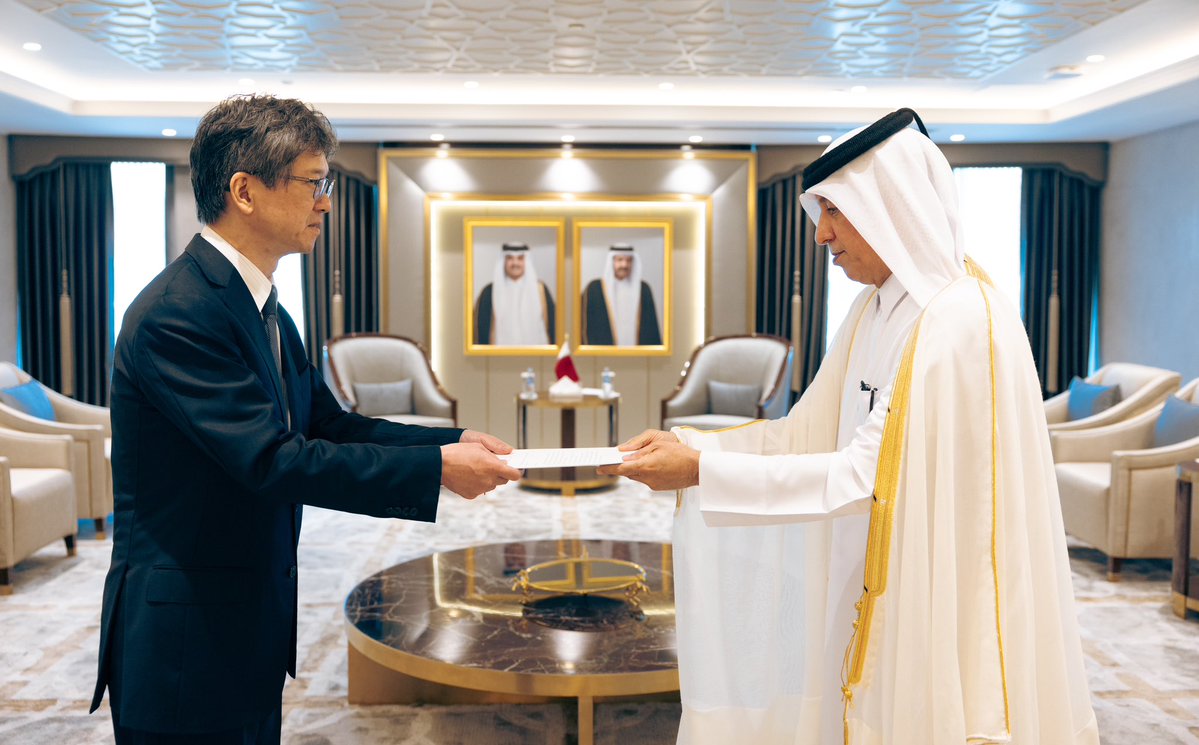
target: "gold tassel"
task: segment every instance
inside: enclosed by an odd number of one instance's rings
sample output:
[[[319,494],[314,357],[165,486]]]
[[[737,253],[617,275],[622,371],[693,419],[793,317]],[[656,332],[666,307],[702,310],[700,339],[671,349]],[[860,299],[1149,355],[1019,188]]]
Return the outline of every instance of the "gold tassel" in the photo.
[[[801,388],[803,364],[802,324],[802,300],[800,292],[800,272],[797,268],[794,273],[794,289],[791,302],[792,326],[791,340],[793,352],[791,389],[796,392],[800,392]]]
[[[1046,388],[1049,393],[1057,393],[1059,389],[1058,381],[1059,373],[1060,316],[1059,277],[1057,269],[1052,271],[1051,288],[1051,293],[1048,303],[1048,350],[1046,370]]]
[[[341,292],[340,269],[334,269],[334,287],[331,302],[331,326],[329,334],[329,338],[334,338],[342,336],[345,332],[344,317],[344,297]]]
[[[74,396],[73,373],[73,343],[72,302],[69,293],[69,276],[67,270],[63,268],[62,275],[62,286],[59,300],[60,364],[60,392],[67,396]]]

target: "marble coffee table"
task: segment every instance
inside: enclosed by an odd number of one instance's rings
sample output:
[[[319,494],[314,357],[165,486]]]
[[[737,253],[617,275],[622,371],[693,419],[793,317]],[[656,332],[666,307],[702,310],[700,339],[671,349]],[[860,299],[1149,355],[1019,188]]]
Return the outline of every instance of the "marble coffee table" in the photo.
[[[430,555],[386,569],[364,580],[351,591],[344,605],[349,656],[348,699],[355,704],[404,703],[539,703],[563,697],[578,698],[579,745],[593,745],[595,699],[677,697],[678,685],[671,547],[662,543],[569,539],[491,544]],[[635,562],[646,570],[647,589],[634,607],[616,596],[549,597],[537,592],[529,605],[512,583],[521,569],[550,560],[581,556],[585,550],[592,558],[612,558]]]

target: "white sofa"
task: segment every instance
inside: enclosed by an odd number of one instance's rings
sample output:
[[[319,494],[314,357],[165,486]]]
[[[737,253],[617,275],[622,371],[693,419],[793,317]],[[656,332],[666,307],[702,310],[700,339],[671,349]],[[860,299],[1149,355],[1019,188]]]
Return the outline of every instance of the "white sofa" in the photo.
[[[325,348],[334,391],[348,410],[359,411],[359,401],[354,389],[355,384],[394,383],[410,379],[412,411],[408,413],[383,412],[370,415],[401,423],[437,427],[455,427],[457,422],[457,402],[439,384],[424,349],[419,343],[403,337],[373,333],[356,333],[330,339]]]
[[[792,354],[790,342],[780,337],[765,335],[743,335],[710,338],[694,350],[673,392],[661,401],[661,426],[665,431],[674,426],[686,426],[707,430],[736,426],[759,419],[772,419],[784,416],[788,411]],[[757,389],[756,401],[745,410],[735,413],[714,406],[709,396],[709,385],[711,381],[741,386],[751,386]]]
[[[72,438],[67,435],[34,434],[0,428],[0,595],[11,595],[13,588],[10,568],[48,544],[60,539],[64,540],[68,555],[74,555],[77,527],[75,478],[72,469]]]
[[[1168,396],[1178,390],[1181,380],[1179,373],[1159,368],[1130,363],[1110,363],[1100,368],[1093,374],[1084,379],[1087,383],[1106,386],[1119,385],[1121,400],[1111,407],[1091,416],[1075,420],[1067,420],[1069,390],[1045,400],[1046,417],[1051,432],[1088,429],[1118,422],[1140,413],[1161,403]]]
[[[55,422],[31,416],[19,410],[0,403],[0,427],[38,434],[68,434],[73,441],[72,456],[74,462],[73,469],[77,476],[77,518],[94,520],[97,539],[104,539],[106,535],[106,519],[113,509],[113,487],[111,465],[111,422],[108,408],[79,402],[41,385],[54,409]],[[0,388],[6,388],[31,382],[33,378],[23,370],[8,362],[0,362]]]
[[[1175,543],[1174,524],[1175,494],[1178,463],[1199,458],[1199,437],[1160,447],[1151,447],[1155,428],[1164,407],[1164,402],[1127,420],[1091,429],[1051,432],[1051,440],[1066,532],[1100,549],[1109,556],[1109,578],[1116,578],[1123,558],[1167,558],[1173,556]],[[1199,381],[1197,377],[1177,392],[1178,398],[1199,404]],[[1193,529],[1191,546],[1199,547],[1199,530]]]

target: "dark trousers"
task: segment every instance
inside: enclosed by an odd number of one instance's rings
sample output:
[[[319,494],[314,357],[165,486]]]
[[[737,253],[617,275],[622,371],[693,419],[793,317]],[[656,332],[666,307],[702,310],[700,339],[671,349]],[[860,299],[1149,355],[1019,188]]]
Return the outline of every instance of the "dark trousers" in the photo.
[[[265,714],[258,720],[239,728],[209,733],[191,734],[178,734],[150,732],[122,727],[117,720],[115,710],[113,714],[114,732],[116,745],[279,745],[281,737],[281,704],[272,711]]]

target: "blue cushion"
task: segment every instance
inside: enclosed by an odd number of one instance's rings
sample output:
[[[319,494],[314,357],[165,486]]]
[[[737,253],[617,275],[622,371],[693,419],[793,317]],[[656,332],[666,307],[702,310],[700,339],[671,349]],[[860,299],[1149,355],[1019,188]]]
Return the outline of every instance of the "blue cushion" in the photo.
[[[0,390],[0,401],[9,407],[17,409],[28,415],[51,421],[56,421],[55,413],[52,404],[41,385],[35,380],[24,384]]]
[[[709,413],[714,414],[732,415],[756,418],[761,391],[759,386],[728,383],[713,380],[708,382],[709,396]]]
[[[1152,447],[1161,447],[1174,444],[1197,437],[1199,437],[1199,404],[1190,403],[1175,396],[1171,396],[1166,399],[1165,405],[1155,427]]]
[[[1121,400],[1121,394],[1118,385],[1108,386],[1090,384],[1076,376],[1070,384],[1068,399],[1067,419],[1071,421],[1087,418],[1113,406]]]

